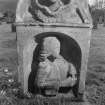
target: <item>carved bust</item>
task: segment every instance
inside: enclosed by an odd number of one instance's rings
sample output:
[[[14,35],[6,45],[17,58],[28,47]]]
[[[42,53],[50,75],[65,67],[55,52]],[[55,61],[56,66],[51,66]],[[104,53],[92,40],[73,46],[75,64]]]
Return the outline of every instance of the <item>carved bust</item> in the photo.
[[[43,47],[41,51],[40,52],[40,58],[39,56],[40,61],[38,66],[38,70],[37,77],[35,77],[35,85],[37,84],[38,88],[42,90],[43,88],[47,91],[46,87],[47,88],[52,88],[52,90],[59,90],[59,87],[72,87],[76,84],[77,80],[77,76],[76,78],[77,73],[75,67],[69,62],[60,55],[60,41],[55,37],[48,37],[44,39],[43,46],[41,47]]]

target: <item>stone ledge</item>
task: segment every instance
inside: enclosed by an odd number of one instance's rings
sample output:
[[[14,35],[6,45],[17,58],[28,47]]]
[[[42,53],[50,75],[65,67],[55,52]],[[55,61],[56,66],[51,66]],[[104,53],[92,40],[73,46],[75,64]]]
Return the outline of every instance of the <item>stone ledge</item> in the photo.
[[[70,27],[74,28],[72,27],[77,28],[92,28],[93,27],[92,24],[88,24],[84,23],[86,24],[82,23],[72,23],[66,24],[68,23],[64,24],[66,23],[36,23],[24,22],[26,23],[22,22],[16,22],[18,23],[13,23],[17,26],[40,26],[44,27],[42,26],[51,27]]]

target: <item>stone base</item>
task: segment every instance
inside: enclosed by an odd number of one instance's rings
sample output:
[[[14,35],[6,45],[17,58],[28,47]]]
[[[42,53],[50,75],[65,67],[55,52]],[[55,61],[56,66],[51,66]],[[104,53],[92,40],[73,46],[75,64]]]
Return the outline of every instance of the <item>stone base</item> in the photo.
[[[81,101],[77,100],[79,101],[73,100],[69,97],[65,97],[64,95],[60,95],[56,97],[43,97],[40,95],[38,96],[36,96],[36,101],[38,104],[39,105],[46,105],[44,104],[49,105],[90,105],[90,104],[86,98],[84,101]]]

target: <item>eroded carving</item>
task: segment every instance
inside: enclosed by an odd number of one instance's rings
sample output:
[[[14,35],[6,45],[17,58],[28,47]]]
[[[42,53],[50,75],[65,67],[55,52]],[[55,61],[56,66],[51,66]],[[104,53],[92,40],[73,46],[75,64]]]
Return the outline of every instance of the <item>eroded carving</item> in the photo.
[[[78,22],[76,23],[83,21],[81,22],[87,23],[91,23],[92,19],[91,21],[91,16],[89,12],[88,4],[87,0],[20,0],[17,7],[16,21],[19,22],[23,22],[28,20],[32,20],[32,18],[35,20],[42,22],[65,22],[63,23],[71,22],[75,22],[73,23]]]
[[[37,76],[35,80],[35,85],[37,85],[40,90],[45,89],[43,90],[47,92],[47,90],[48,88],[59,91],[59,88],[62,87],[72,87],[76,84],[77,78],[76,76],[77,74],[75,67],[73,65],[63,58],[64,57],[60,55],[60,43],[57,39],[56,37],[48,37],[44,39],[43,47],[41,51],[40,50],[40,55],[39,59],[40,59],[38,70]],[[52,93],[48,93],[51,95],[52,95]]]

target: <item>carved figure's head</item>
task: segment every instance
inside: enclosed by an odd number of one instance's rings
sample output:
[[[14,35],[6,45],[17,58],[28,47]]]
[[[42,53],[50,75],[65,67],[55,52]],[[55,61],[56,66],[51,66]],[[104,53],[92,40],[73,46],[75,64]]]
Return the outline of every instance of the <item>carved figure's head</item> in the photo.
[[[48,37],[44,39],[43,46],[43,52],[48,55],[54,55],[52,56],[57,57],[60,53],[60,44],[59,40],[55,37]]]

